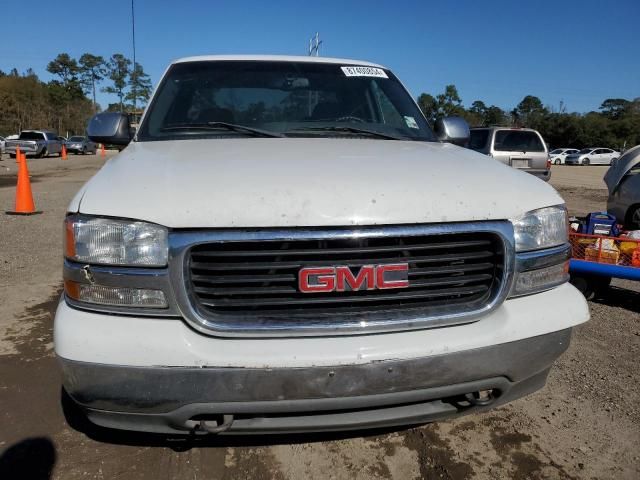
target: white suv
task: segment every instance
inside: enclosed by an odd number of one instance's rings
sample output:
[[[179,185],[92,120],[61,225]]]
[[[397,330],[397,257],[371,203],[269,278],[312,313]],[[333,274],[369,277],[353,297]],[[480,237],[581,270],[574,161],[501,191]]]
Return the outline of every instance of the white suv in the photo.
[[[486,156],[455,145],[468,142],[469,128],[460,118],[439,120],[433,133],[412,98],[392,72],[383,66],[359,61],[311,57],[213,56],[177,60],[166,70],[133,138],[127,115],[103,112],[91,120],[87,133],[96,142],[128,146],[101,169],[71,201],[65,221],[64,293],[55,317],[55,350],[62,366],[64,388],[90,420],[102,426],[155,432],[193,434],[336,430],[414,424],[485,410],[541,389],[554,360],[568,347],[572,327],[588,320],[586,301],[567,281],[567,218],[563,200],[551,186]]]
[[[551,163],[557,165],[564,164],[567,156],[575,154],[580,151],[576,149],[566,148],[559,148],[549,152],[549,156]]]
[[[565,159],[565,164],[570,165],[610,165],[619,159],[620,153],[614,150],[607,148],[585,148],[574,154],[568,155]]]

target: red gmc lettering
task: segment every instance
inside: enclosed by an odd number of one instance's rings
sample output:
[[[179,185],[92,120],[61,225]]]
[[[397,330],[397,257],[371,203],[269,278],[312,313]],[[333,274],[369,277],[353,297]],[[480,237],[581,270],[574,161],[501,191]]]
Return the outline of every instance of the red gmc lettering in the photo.
[[[390,272],[408,272],[408,264],[402,264],[372,265],[363,265],[355,276],[348,266],[304,268],[299,271],[299,291],[305,293],[339,292],[365,290],[407,288],[410,284],[406,277],[393,280],[389,280],[385,275]]]
[[[349,285],[351,291],[361,290],[362,285],[366,282],[366,290],[374,290],[376,285],[375,266],[373,265],[363,265],[355,278],[349,267],[345,266],[336,267],[336,291],[342,292],[347,291],[346,285]]]
[[[331,267],[322,267],[320,268],[305,268],[300,270],[299,275],[299,290],[304,293],[329,292],[333,291],[335,288],[335,268]],[[312,285],[309,281],[309,277],[313,277],[315,281]]]
[[[396,264],[382,265],[378,266],[377,271],[377,288],[380,289],[407,288],[409,285],[408,279],[394,280],[385,280],[385,273],[393,271],[401,271],[408,272],[408,264]]]

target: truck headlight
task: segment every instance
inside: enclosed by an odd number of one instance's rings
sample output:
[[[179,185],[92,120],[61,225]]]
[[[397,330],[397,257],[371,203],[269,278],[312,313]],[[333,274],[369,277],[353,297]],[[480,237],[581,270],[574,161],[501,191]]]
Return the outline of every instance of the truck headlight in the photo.
[[[158,225],[139,221],[89,217],[80,215],[72,215],[65,218],[65,255],[67,259],[77,262],[102,265],[161,267],[166,265],[168,260],[168,228]]]
[[[528,212],[522,216],[512,221],[514,229],[516,252],[522,252],[548,248],[564,244],[568,242],[568,222],[566,209],[563,204],[558,206],[546,207]]]
[[[560,205],[540,209],[528,212],[521,217],[512,221],[514,229],[516,256],[516,266],[515,279],[510,295],[512,297],[532,294],[553,288],[569,280],[568,263],[570,255],[570,247],[568,243],[568,224],[566,208]]]

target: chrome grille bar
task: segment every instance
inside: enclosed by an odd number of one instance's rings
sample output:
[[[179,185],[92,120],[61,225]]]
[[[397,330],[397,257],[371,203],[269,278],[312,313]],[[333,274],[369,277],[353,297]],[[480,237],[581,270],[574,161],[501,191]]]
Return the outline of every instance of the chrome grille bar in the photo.
[[[245,230],[173,231],[170,236],[172,281],[182,314],[196,328],[208,334],[227,336],[333,335],[422,328],[471,322],[498,306],[506,296],[513,272],[513,232],[510,222],[488,221],[458,224],[310,229],[306,228]],[[299,293],[297,286],[297,272],[302,267],[344,265],[356,272],[361,265],[408,262],[409,288],[397,290],[365,290],[310,294]]]

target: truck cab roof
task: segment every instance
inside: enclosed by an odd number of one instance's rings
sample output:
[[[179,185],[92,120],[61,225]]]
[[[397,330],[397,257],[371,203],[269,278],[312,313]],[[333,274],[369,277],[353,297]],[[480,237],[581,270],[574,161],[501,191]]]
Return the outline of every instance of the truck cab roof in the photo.
[[[349,59],[324,57],[299,56],[279,55],[204,55],[202,56],[194,56],[186,57],[174,60],[171,64],[204,61],[277,61],[294,62],[317,63],[343,64],[361,66],[365,66],[381,68],[388,68],[375,63],[365,61]]]

